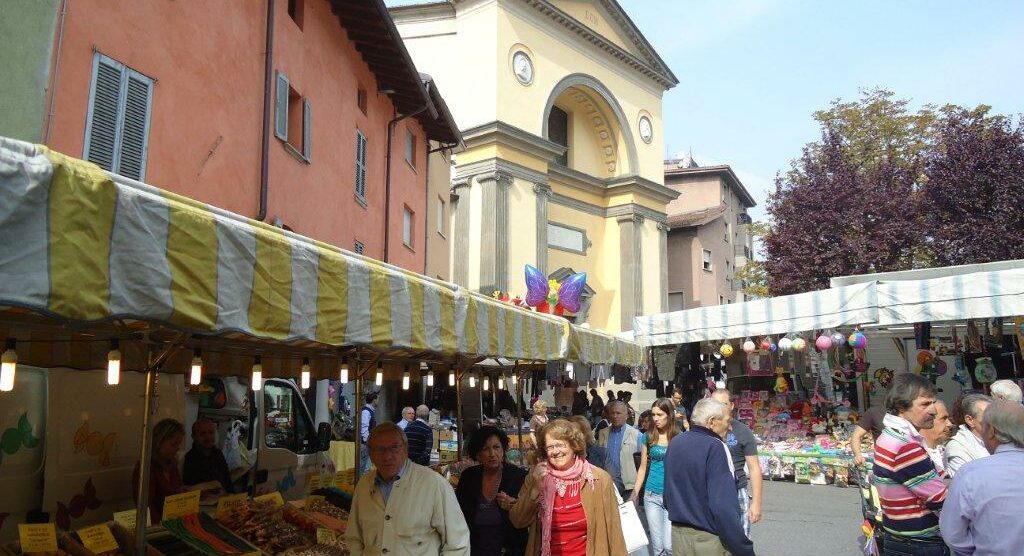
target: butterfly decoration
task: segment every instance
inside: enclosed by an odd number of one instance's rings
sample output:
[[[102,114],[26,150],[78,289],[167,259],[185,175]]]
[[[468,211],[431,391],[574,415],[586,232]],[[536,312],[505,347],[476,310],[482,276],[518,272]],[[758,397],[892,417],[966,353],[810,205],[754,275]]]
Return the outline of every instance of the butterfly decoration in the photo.
[[[581,298],[586,282],[586,273],[576,273],[568,277],[560,283],[555,280],[548,280],[540,270],[531,265],[525,265],[525,278],[527,291],[524,302],[527,306],[534,307],[537,311],[561,315],[566,312],[575,313],[581,309]]]

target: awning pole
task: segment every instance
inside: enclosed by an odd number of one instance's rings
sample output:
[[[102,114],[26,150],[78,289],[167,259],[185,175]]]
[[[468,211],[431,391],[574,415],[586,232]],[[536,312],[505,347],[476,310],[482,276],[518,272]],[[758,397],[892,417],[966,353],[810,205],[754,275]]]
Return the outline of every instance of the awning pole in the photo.
[[[358,484],[362,472],[361,465],[361,452],[363,449],[361,435],[362,415],[363,405],[360,405],[363,400],[363,377],[365,370],[357,352],[355,359],[356,374],[355,379],[355,413],[354,449],[355,460],[354,464],[355,470],[355,483]]]
[[[456,406],[457,413],[456,417],[457,439],[457,456],[458,460],[461,460],[462,454],[462,446],[464,430],[463,425],[462,396],[462,381],[465,372],[457,367],[458,371],[456,374],[456,397],[457,401]]]
[[[524,466],[524,449],[522,431],[522,416],[521,399],[523,386],[519,376],[519,365],[517,360],[512,372],[516,380],[516,385],[515,398],[517,430],[519,453],[519,464]]]

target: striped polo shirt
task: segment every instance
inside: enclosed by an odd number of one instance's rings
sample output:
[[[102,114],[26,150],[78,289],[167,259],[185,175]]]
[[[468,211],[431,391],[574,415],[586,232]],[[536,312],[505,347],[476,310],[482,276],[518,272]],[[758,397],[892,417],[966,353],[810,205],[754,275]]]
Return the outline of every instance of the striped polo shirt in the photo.
[[[922,444],[921,436],[909,422],[897,416],[885,415],[886,426],[881,436],[876,440],[873,473],[883,513],[883,528],[892,534],[916,538],[935,537],[939,535],[938,511],[942,506],[947,494],[947,485],[939,476],[932,460]]]

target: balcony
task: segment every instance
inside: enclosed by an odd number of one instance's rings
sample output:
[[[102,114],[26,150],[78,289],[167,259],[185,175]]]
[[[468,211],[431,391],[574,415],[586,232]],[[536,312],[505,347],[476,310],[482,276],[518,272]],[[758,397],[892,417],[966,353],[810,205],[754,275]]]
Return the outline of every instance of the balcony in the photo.
[[[737,257],[744,257],[748,259],[752,259],[752,249],[745,245],[736,244],[738,245],[734,245],[734,255]]]

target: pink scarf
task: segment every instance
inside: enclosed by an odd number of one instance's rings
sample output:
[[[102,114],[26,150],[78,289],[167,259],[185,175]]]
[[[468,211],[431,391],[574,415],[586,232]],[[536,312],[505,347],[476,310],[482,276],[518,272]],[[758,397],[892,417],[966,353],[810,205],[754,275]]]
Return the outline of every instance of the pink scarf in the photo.
[[[552,516],[555,496],[565,496],[567,491],[572,498],[578,495],[584,482],[588,483],[593,491],[595,479],[592,470],[592,466],[582,457],[577,456],[573,464],[565,470],[556,470],[544,463],[538,464],[547,466],[548,472],[544,480],[540,497],[542,538],[541,551],[541,556],[550,556],[550,543]]]

